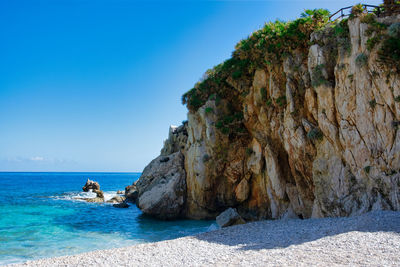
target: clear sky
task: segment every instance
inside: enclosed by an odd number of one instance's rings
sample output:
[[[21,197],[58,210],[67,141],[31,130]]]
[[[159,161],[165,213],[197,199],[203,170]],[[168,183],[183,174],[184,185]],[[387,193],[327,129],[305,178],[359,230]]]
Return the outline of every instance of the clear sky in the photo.
[[[288,20],[298,17],[304,9],[328,8],[331,12],[360,1],[329,0],[309,1],[183,1],[64,0],[36,1],[0,0],[0,171],[141,171],[149,161],[158,155],[171,124],[179,124],[186,119],[186,108],[180,103],[181,95],[195,84],[205,71],[229,57],[236,43],[261,27],[265,22],[277,19]],[[367,0],[368,4],[380,4],[378,0]]]

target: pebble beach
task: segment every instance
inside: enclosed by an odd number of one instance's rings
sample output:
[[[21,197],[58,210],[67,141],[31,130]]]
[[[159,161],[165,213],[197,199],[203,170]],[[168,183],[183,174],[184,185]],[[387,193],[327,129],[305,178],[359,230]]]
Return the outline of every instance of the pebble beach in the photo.
[[[193,236],[152,243],[146,243],[117,249],[101,250],[75,255],[44,259],[8,266],[341,266],[345,265],[358,266],[400,266],[400,212],[382,211],[375,211],[363,215],[345,218],[330,218],[301,220],[297,219],[254,222],[225,228]]]

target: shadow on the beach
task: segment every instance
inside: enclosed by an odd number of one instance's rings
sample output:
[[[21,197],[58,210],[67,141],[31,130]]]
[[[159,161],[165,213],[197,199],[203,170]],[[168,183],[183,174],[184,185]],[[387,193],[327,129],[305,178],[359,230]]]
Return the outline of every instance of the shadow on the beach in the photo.
[[[299,220],[301,219],[264,221],[251,223],[224,228],[218,231],[210,232],[196,236],[199,240],[231,246],[237,246],[241,250],[257,250],[266,249],[283,248],[313,241],[326,237],[355,231],[360,232],[392,232],[400,234],[400,212],[381,212],[372,212],[361,216],[345,218],[333,218],[313,219]]]

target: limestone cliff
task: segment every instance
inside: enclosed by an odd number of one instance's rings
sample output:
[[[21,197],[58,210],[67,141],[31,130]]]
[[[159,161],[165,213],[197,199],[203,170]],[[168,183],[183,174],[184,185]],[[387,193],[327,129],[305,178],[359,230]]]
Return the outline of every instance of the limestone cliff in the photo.
[[[235,207],[240,215],[247,220],[293,216],[304,218],[315,217],[353,215],[376,209],[400,210],[400,98],[399,49],[396,44],[392,55],[385,54],[390,47],[390,42],[400,43],[400,15],[380,17],[362,13],[332,24],[316,13],[294,25],[290,24],[282,26],[289,39],[285,39],[285,50],[275,50],[280,39],[273,34],[279,30],[269,31],[272,25],[252,34],[248,39],[239,43],[231,59],[209,71],[207,77],[184,96],[184,101],[189,107],[188,122],[179,128],[171,128],[161,155],[179,157],[177,170],[179,181],[168,182],[174,176],[159,173],[160,178],[166,175],[169,189],[178,184],[180,198],[170,196],[177,193],[166,188],[161,194],[168,202],[157,202],[172,207],[177,217],[184,217],[198,219],[213,218],[228,207]],[[295,43],[289,27],[296,27],[294,32],[300,41]],[[151,176],[146,171],[139,181],[139,185]],[[147,199],[151,199],[149,191],[142,189]],[[139,198],[138,207],[148,205]]]

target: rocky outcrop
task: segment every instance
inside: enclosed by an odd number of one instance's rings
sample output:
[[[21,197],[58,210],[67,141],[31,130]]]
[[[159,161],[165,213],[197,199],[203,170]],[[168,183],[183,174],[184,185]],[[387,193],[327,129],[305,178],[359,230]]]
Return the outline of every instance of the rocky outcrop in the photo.
[[[124,194],[127,201],[134,203],[136,202],[138,196],[138,192],[136,186],[136,184],[132,184],[134,185],[127,186],[125,189],[125,193]]]
[[[219,226],[222,227],[226,227],[240,224],[244,224],[245,222],[237,212],[235,209],[231,208],[229,208],[216,217],[216,221]]]
[[[103,191],[95,189],[94,188],[93,192],[96,193],[96,197],[92,198],[82,198],[82,200],[84,200],[88,202],[96,203],[100,203],[104,202],[104,195]]]
[[[77,199],[83,200],[87,202],[94,203],[105,203],[103,202],[114,204],[115,207],[119,207],[123,208],[130,207],[124,202],[128,199],[126,197],[117,195],[106,201],[105,202],[104,193],[101,189],[100,191],[100,186],[98,182],[93,181],[89,179],[87,179],[86,183],[83,188],[82,188],[84,192],[88,192],[90,191],[96,194],[96,197],[92,198],[79,198]],[[127,195],[132,198],[133,198],[133,192],[129,191],[134,188],[136,192],[136,187],[134,186],[128,186],[127,189],[128,189],[128,193]],[[117,194],[122,194],[122,192],[117,190]]]
[[[126,198],[122,196],[115,196],[110,199],[105,202],[107,203],[111,203],[116,204],[125,202]]]
[[[85,185],[84,185],[82,189],[84,192],[88,192],[90,190],[100,190],[100,186],[98,182],[94,181],[93,181],[88,178]]]
[[[236,71],[228,78],[212,73],[213,90],[202,105],[198,104],[204,88],[193,94],[187,124],[170,130],[169,137],[159,157],[146,168],[138,182],[139,206],[144,212],[162,218],[184,217],[197,219],[214,218],[223,211],[233,206],[245,220],[288,218],[300,218],[354,215],[377,209],[400,210],[400,98],[400,63],[390,65],[389,55],[382,55],[382,40],[399,37],[388,37],[388,30],[400,22],[400,15],[378,18],[369,15],[330,25],[312,33],[307,47],[293,48],[279,60],[264,65],[250,64],[245,75]],[[218,86],[226,86],[228,90],[216,97]],[[236,52],[241,60],[250,48]],[[171,173],[178,173],[180,178],[173,177]],[[172,210],[168,217],[166,210]]]
[[[120,202],[122,203],[113,204],[113,207],[118,208],[129,208],[129,205],[125,202]]]
[[[161,151],[161,156],[166,156],[179,151],[183,151],[186,145],[187,141],[188,134],[187,133],[187,122],[184,122],[184,124],[178,127],[179,126],[170,126],[168,139],[164,141],[164,145]]]
[[[100,186],[98,182],[87,179],[86,183],[85,184],[82,189],[84,192],[88,192],[91,191],[94,193],[96,193],[96,197],[92,198],[77,198],[88,202],[96,203],[100,203],[104,202],[104,195],[103,191],[100,190]]]
[[[146,214],[152,215],[158,218],[165,219],[179,218],[184,215],[184,211],[186,196],[186,177],[184,167],[184,158],[182,152],[176,152],[167,156],[160,156],[152,161],[144,170],[136,184],[136,187],[138,191],[138,197],[136,203],[139,208]]]

